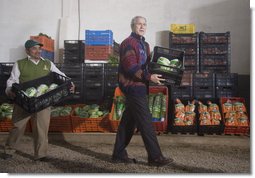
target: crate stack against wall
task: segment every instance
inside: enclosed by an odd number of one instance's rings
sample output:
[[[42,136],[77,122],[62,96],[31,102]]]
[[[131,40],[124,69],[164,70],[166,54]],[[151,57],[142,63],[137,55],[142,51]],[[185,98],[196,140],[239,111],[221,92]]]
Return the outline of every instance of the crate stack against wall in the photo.
[[[61,63],[63,64],[57,63],[59,64],[55,64],[62,72],[66,74],[66,76],[70,77],[75,86],[75,93],[70,97],[62,103],[60,104],[66,105],[64,104],[69,104],[82,103],[83,101],[83,67],[81,64],[77,63],[76,64],[72,63]]]
[[[85,44],[86,42],[85,51],[85,60],[100,61],[106,61],[108,58],[111,53],[112,55],[113,47],[113,32],[110,30],[97,30],[99,31],[91,30],[86,30],[85,33]]]
[[[41,54],[42,57],[50,60],[53,62],[54,62],[54,40],[50,37],[44,34],[41,34],[41,33],[37,36],[30,36],[30,40],[31,39],[35,40],[39,42],[43,45],[41,49],[42,49]]]
[[[104,64],[102,63],[84,63],[84,79],[83,77],[84,85],[84,91],[83,89],[84,95],[84,102],[87,104],[93,104],[95,103],[100,104],[103,102],[104,90]]]
[[[208,33],[200,32],[199,36],[200,50],[200,72],[204,72],[225,73],[229,73],[230,71],[231,58],[230,43],[230,32],[222,33]]]
[[[12,68],[14,63],[0,63],[0,103],[5,102],[8,100],[8,99],[5,93],[6,85],[6,83],[8,79],[10,76]]]
[[[115,88],[118,87],[118,64],[116,64],[106,63],[108,64],[104,64],[104,100],[109,108],[110,109],[111,107],[114,95]]]
[[[199,70],[199,33],[197,32],[193,34],[175,34],[172,32],[170,32],[169,37],[169,47],[172,48],[183,50],[185,53],[184,57],[185,59],[184,61],[185,71],[192,72],[198,72]]]
[[[64,63],[83,63],[84,61],[84,54],[85,46],[84,41],[80,40],[64,40],[64,53],[63,57]]]

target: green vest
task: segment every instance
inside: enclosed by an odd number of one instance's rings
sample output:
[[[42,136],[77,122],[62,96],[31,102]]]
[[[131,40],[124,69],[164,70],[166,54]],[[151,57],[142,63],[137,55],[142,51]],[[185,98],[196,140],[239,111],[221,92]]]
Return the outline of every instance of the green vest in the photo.
[[[17,61],[19,70],[20,70],[20,75],[19,79],[20,83],[26,82],[32,80],[48,75],[50,72],[51,65],[50,61],[46,59],[44,60],[41,59],[37,65],[32,62],[33,61],[28,60],[28,58],[25,58]]]

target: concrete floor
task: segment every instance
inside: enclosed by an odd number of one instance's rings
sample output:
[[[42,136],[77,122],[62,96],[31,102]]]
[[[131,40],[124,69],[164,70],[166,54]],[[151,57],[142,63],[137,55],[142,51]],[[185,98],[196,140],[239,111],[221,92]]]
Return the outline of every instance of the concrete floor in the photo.
[[[147,155],[140,135],[136,134],[132,139],[130,144],[127,148],[130,157],[134,157],[138,160],[138,164],[115,164],[111,162],[111,156],[115,137],[115,133],[91,133],[69,134],[56,134],[50,133],[49,138],[49,156],[51,156],[51,161],[46,163],[33,161],[32,140],[30,135],[25,135],[21,141],[20,149],[11,160],[4,160],[0,158],[0,173],[49,173],[131,173],[154,174],[173,174],[177,175],[191,173],[203,173],[207,174],[212,173],[222,174],[237,173],[245,175],[251,174],[251,154],[250,150],[251,146],[249,137],[245,136],[205,135],[207,136],[187,135],[180,135],[170,134],[157,136],[163,153],[166,157],[170,157],[174,159],[174,164],[160,168],[147,166]],[[9,133],[0,133],[0,152],[2,152],[4,143]]]

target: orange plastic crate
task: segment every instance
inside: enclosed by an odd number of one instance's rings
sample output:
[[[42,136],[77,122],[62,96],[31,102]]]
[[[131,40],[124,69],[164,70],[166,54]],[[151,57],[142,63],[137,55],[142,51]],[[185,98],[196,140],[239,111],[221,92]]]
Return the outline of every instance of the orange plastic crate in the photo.
[[[49,132],[62,132],[69,133],[73,131],[72,125],[71,116],[60,116],[58,117],[51,117],[49,129]]]
[[[222,114],[224,126],[224,134],[237,135],[250,135],[250,124],[247,128],[247,126],[226,126],[225,123],[225,115],[222,110],[222,113]],[[246,108],[245,99],[241,97],[223,97],[219,99],[221,100],[220,101],[221,107],[223,111],[223,104],[227,102],[227,100],[229,100],[233,103],[234,102],[242,102],[245,106]],[[247,117],[248,115],[246,111]],[[249,122],[248,123],[249,125]]]
[[[84,132],[109,132],[110,130],[109,120],[108,117],[110,116],[106,115],[105,117],[93,118],[80,118],[79,116],[75,116],[74,113],[74,109],[71,113],[71,117],[72,127],[73,128],[72,131],[77,133]],[[84,105],[76,105],[76,107],[82,106],[86,106]]]
[[[85,59],[94,60],[107,60],[110,54],[112,54],[113,49],[112,46],[90,46],[86,45],[85,48]]]
[[[149,93],[156,93],[161,92],[165,95],[167,96],[166,99],[166,115],[164,121],[154,121],[152,122],[156,132],[161,133],[167,132],[168,116],[168,88],[164,86],[150,86],[149,89]],[[111,131],[113,132],[117,132],[120,121],[121,120],[112,120],[113,115],[115,107],[115,104],[113,103],[110,114],[109,113],[109,118],[111,127]],[[123,96],[123,94],[120,89],[119,87],[116,87],[114,95],[114,98],[116,98],[116,96]]]
[[[43,44],[42,49],[46,50],[47,51],[54,52],[54,40],[51,39],[46,37],[47,36],[30,36],[30,40],[31,39],[35,40]]]
[[[13,127],[13,125],[12,120],[8,119],[1,119],[0,122],[0,132],[9,132]],[[25,132],[31,132],[32,130],[30,119],[27,123],[27,126]]]

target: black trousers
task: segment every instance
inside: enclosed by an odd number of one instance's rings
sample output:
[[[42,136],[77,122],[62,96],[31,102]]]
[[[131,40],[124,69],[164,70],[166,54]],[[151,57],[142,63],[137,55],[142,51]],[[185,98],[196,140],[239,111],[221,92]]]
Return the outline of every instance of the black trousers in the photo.
[[[128,156],[125,148],[127,147],[134,133],[134,131],[136,127],[137,126],[141,134],[146,150],[148,155],[148,159],[155,159],[162,155],[156,135],[153,125],[152,126],[151,115],[149,109],[147,96],[126,96],[126,107],[120,122],[117,133],[115,143],[113,154],[112,156],[115,158],[124,158]]]

